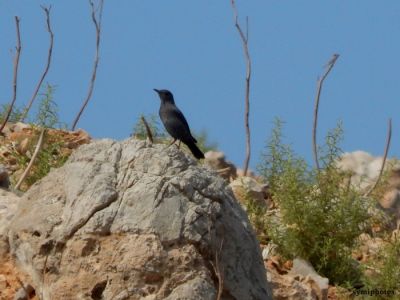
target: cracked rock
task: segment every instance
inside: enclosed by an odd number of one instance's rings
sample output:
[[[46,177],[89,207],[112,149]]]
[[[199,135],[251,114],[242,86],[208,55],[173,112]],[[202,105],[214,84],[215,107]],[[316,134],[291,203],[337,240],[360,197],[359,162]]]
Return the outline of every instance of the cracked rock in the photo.
[[[245,213],[234,197],[232,191],[222,178],[197,165],[193,159],[174,147],[157,144],[151,146],[144,141],[130,139],[120,142],[104,139],[82,146],[74,152],[63,167],[53,170],[19,199],[17,209],[7,228],[10,251],[21,270],[28,274],[36,291],[40,291],[42,299],[215,299],[218,292],[219,278],[223,278],[222,299],[272,299],[272,293],[267,281],[259,246]]]

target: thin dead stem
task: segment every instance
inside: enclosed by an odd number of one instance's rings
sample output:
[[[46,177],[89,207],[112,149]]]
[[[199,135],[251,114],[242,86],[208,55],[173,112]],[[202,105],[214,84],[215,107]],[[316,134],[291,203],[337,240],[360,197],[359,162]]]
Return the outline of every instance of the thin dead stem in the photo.
[[[219,260],[219,256],[222,252],[222,249],[224,240],[222,238],[220,245],[220,247],[217,252],[216,250],[215,259],[215,264],[211,263],[218,280],[218,290],[216,300],[220,300],[222,298],[224,281],[223,276],[223,269],[221,270],[220,262]]]
[[[101,28],[104,0],[100,0],[98,16],[96,16],[96,9],[92,0],[88,0],[91,7],[92,12],[91,17],[92,15],[92,20],[95,26],[96,34],[96,50],[95,57],[92,74],[87,96],[86,97],[81,108],[73,122],[72,129],[74,131],[78,122],[92,95],[96,78],[97,71],[99,60],[99,52],[101,33]]]
[[[317,86],[317,91],[315,99],[314,113],[313,132],[312,136],[313,152],[315,164],[317,169],[319,170],[320,168],[318,157],[316,138],[317,130],[318,113],[320,97],[323,84],[324,81],[334,66],[339,56],[339,54],[333,54],[332,58],[329,61],[325,66],[325,72],[322,77],[318,79]]]
[[[234,16],[235,26],[236,27],[241,39],[243,47],[246,63],[246,73],[245,84],[246,88],[245,95],[245,113],[244,117],[246,134],[246,155],[244,165],[244,171],[243,169],[244,176],[246,176],[250,160],[251,152],[251,147],[249,119],[250,101],[250,90],[251,68],[251,58],[249,53],[248,44],[249,35],[248,32],[248,18],[246,18],[246,33],[244,33],[238,21],[238,14],[236,6],[234,0],[231,0],[231,4]]]
[[[45,11],[46,17],[47,30],[49,34],[50,38],[50,42],[48,51],[47,62],[44,70],[32,95],[32,96],[22,115],[20,119],[21,122],[25,122],[24,121],[28,114],[31,108],[33,103],[36,98],[42,84],[49,70],[51,63],[52,53],[53,49],[54,35],[51,26],[50,16],[51,6],[47,7],[43,6],[40,7]]]
[[[384,155],[380,171],[377,179],[374,184],[365,195],[365,197],[368,197],[376,187],[380,181],[382,176],[387,158],[388,152],[390,147],[392,131],[392,122],[391,118],[389,118],[388,123],[388,128],[386,144],[385,146]]]
[[[145,127],[146,131],[147,137],[151,144],[153,144],[153,136],[150,128],[144,116],[142,114],[141,118],[141,122],[142,121]]]
[[[35,150],[29,163],[23,174],[21,176],[15,187],[16,190],[20,188],[21,185],[29,173],[38,155],[43,144],[44,136],[46,129],[47,128],[42,128],[39,139],[36,146]]]
[[[17,39],[17,41],[16,52],[14,60],[14,66],[13,87],[13,96],[6,115],[0,128],[0,133],[1,133],[9,119],[14,105],[16,100],[17,94],[17,85],[18,71],[19,61],[21,50],[20,25],[19,27],[19,24],[20,20],[16,15],[15,18]]]

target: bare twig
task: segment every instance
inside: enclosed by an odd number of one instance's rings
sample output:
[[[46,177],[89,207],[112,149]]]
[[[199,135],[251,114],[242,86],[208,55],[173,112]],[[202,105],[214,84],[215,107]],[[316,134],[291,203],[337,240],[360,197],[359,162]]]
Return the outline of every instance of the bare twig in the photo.
[[[42,84],[49,70],[51,62],[53,47],[54,35],[52,31],[51,26],[50,16],[51,6],[47,7],[41,6],[41,7],[44,11],[46,15],[46,18],[47,30],[49,34],[50,38],[50,42],[48,51],[47,62],[45,68],[39,81],[34,91],[28,104],[24,110],[23,114],[20,119],[21,122],[23,122],[27,116],[29,112],[33,103],[36,98]]]
[[[145,127],[146,131],[147,137],[151,144],[153,144],[153,136],[150,128],[144,116],[142,114],[141,118],[141,122],[142,121]]]
[[[220,300],[222,297],[224,281],[223,276],[223,268],[221,271],[221,268],[219,258],[220,253],[221,255],[224,240],[222,238],[220,245],[220,247],[218,251],[216,251],[215,258],[215,266],[211,261],[211,266],[212,264],[216,277],[217,275],[218,283],[218,291],[217,295],[216,300]]]
[[[365,197],[368,197],[376,187],[380,181],[380,180],[382,176],[387,158],[388,153],[390,146],[392,131],[392,122],[391,118],[389,118],[388,123],[388,128],[386,144],[385,146],[384,155],[380,171],[378,176],[377,179],[374,184],[365,195]]]
[[[14,60],[14,66],[13,87],[13,96],[6,115],[0,128],[0,133],[1,133],[9,119],[14,105],[16,100],[17,94],[17,84],[19,60],[21,51],[21,46],[20,29],[19,24],[20,20],[16,15],[15,17],[17,39],[17,41],[16,52]]]
[[[318,79],[317,86],[317,91],[315,99],[314,113],[313,132],[312,139],[313,147],[313,151],[316,168],[319,170],[320,168],[318,158],[317,148],[316,137],[317,128],[318,114],[319,104],[321,92],[323,84],[324,81],[334,66],[337,59],[338,59],[339,55],[340,54],[333,54],[332,58],[329,61],[325,66],[325,72],[322,77]]]
[[[79,112],[78,113],[74,121],[73,120],[72,130],[75,130],[77,124],[92,95],[96,78],[97,71],[99,60],[99,50],[101,34],[101,30],[102,16],[103,10],[104,0],[100,0],[98,18],[97,18],[96,14],[96,10],[92,0],[88,0],[91,7],[92,13],[92,20],[95,26],[96,32],[96,50],[94,63],[93,68],[92,75],[89,87],[88,93]]]
[[[241,27],[238,22],[238,14],[234,0],[231,0],[231,4],[234,16],[235,26],[237,29],[241,39],[243,47],[246,63],[246,76],[245,83],[246,81],[245,102],[245,116],[244,116],[246,135],[246,155],[244,165],[244,176],[246,176],[248,169],[251,154],[250,131],[249,123],[250,95],[250,90],[251,68],[251,60],[248,47],[248,18],[246,18],[246,35],[243,31]]]
[[[36,159],[43,144],[44,136],[46,129],[47,128],[42,128],[39,139],[36,146],[35,150],[29,163],[23,174],[21,176],[15,187],[16,191],[20,187],[22,183],[25,179],[29,173]]]

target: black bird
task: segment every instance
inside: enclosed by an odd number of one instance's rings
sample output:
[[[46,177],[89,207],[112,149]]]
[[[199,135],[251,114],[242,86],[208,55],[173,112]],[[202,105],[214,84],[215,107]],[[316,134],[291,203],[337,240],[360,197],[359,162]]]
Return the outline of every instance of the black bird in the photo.
[[[162,90],[154,89],[158,94],[161,100],[159,115],[164,126],[166,130],[174,139],[170,145],[176,142],[176,140],[181,141],[188,146],[194,156],[198,159],[204,158],[204,155],[200,149],[196,145],[197,141],[192,135],[190,131],[189,126],[184,116],[175,104],[173,95],[170,91],[166,90]]]

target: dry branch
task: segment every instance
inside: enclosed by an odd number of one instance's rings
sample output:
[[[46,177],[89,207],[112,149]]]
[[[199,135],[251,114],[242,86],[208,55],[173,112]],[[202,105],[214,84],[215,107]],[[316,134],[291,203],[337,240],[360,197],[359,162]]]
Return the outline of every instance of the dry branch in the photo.
[[[77,124],[92,95],[96,78],[97,71],[99,60],[99,50],[101,34],[101,30],[102,16],[103,10],[104,0],[100,0],[98,18],[97,18],[96,14],[96,10],[92,0],[88,0],[91,7],[92,13],[91,15],[93,23],[94,23],[96,32],[96,50],[94,63],[92,73],[91,81],[90,81],[88,93],[79,112],[78,113],[74,121],[73,120],[72,130],[75,130]]]
[[[19,61],[21,50],[21,46],[20,29],[19,24],[20,20],[16,15],[15,17],[17,39],[17,41],[16,52],[14,60],[14,66],[13,87],[13,96],[6,115],[0,128],[0,133],[1,133],[9,119],[10,116],[17,97],[17,85],[18,71]]]
[[[20,187],[22,183],[25,179],[29,173],[36,159],[43,144],[44,136],[46,129],[47,128],[42,128],[39,139],[36,146],[35,150],[29,163],[23,174],[21,176],[15,187],[16,191]]]
[[[317,125],[318,117],[318,113],[320,97],[323,84],[324,81],[334,66],[337,59],[338,59],[339,55],[340,54],[333,54],[332,58],[329,61],[325,66],[325,72],[322,77],[318,79],[317,86],[317,91],[315,99],[314,113],[313,132],[312,137],[313,149],[313,153],[316,167],[319,171],[320,168],[318,160],[317,146],[316,139]]]
[[[218,300],[222,299],[223,288],[224,282],[223,274],[224,270],[222,269],[221,269],[219,256],[222,252],[222,249],[224,240],[222,239],[221,241],[219,250],[215,252],[215,264],[211,262],[211,266],[212,265],[216,276],[218,280],[218,290],[216,300]]]
[[[147,137],[151,144],[153,144],[153,136],[150,128],[144,116],[142,114],[141,118],[141,122],[142,121],[145,127],[146,131]]]
[[[384,155],[380,171],[376,181],[369,191],[365,194],[365,197],[368,197],[376,187],[380,181],[380,180],[382,176],[387,158],[388,153],[390,146],[392,131],[392,122],[391,117],[388,121],[388,127],[387,138],[384,153]]]
[[[251,153],[250,132],[249,121],[249,117],[250,101],[249,103],[250,95],[250,90],[251,68],[251,60],[248,47],[248,18],[246,18],[246,35],[243,31],[241,27],[238,22],[238,14],[234,0],[231,0],[231,4],[234,16],[235,26],[236,27],[241,39],[243,47],[246,63],[246,76],[245,83],[246,81],[245,102],[245,118],[244,116],[246,135],[246,154],[243,171],[245,177],[246,176],[248,169]]]
[[[33,103],[36,98],[42,84],[49,70],[51,62],[52,54],[53,49],[54,35],[51,28],[50,14],[51,6],[47,7],[41,6],[41,7],[44,11],[46,15],[46,18],[47,30],[49,34],[50,38],[50,42],[48,51],[47,62],[45,68],[39,81],[35,89],[29,102],[24,111],[22,117],[21,115],[20,121],[23,122],[27,116],[29,112]]]

